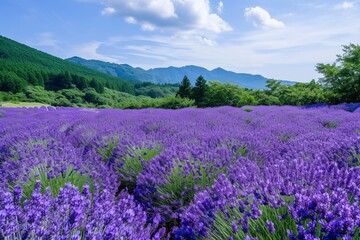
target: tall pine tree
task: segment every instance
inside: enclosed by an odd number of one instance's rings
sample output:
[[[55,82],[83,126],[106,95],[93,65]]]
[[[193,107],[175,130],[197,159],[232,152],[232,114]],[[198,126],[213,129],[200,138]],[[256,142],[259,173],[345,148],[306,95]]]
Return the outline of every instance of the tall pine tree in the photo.
[[[191,98],[192,88],[191,83],[187,76],[185,75],[182,81],[178,91],[176,95],[176,96],[180,96],[182,98]]]
[[[199,107],[204,107],[205,105],[205,98],[208,86],[207,87],[206,80],[200,75],[196,80],[195,86],[192,91],[192,97],[195,101],[195,104]]]

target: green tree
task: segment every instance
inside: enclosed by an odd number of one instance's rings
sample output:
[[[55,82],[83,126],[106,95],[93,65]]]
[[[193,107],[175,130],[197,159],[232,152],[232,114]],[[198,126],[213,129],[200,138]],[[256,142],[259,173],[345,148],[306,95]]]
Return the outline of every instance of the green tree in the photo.
[[[205,98],[208,87],[206,83],[208,82],[200,75],[196,80],[195,86],[192,90],[192,99],[196,100],[195,101],[195,104],[199,107],[204,107],[205,105]]]
[[[192,88],[191,83],[188,77],[185,75],[182,81],[178,91],[176,95],[182,98],[191,98]]]
[[[345,102],[360,102],[360,45],[350,44],[343,47],[343,53],[337,56],[336,62],[332,64],[325,64],[321,63],[316,66],[318,72],[324,76],[320,80],[320,82],[324,83],[326,89],[331,91],[335,94],[333,96],[336,103]]]
[[[90,88],[91,89],[86,89],[85,93],[83,97],[83,98],[86,102],[95,104],[99,104],[99,95],[95,90]]]
[[[268,79],[266,83],[267,90],[266,91],[267,93],[271,95],[275,95],[280,91],[281,87],[282,87],[281,82],[278,81],[273,79]]]

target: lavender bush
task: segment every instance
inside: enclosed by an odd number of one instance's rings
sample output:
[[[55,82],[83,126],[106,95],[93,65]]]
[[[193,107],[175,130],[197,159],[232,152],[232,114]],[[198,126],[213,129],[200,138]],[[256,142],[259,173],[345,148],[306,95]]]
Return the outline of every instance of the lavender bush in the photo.
[[[360,118],[359,111],[347,111],[348,105],[334,107],[299,108],[295,107],[265,107],[237,108],[225,107],[205,109],[162,110],[158,109],[129,110],[57,108],[35,108],[1,109],[0,130],[0,239],[214,239],[360,239]]]

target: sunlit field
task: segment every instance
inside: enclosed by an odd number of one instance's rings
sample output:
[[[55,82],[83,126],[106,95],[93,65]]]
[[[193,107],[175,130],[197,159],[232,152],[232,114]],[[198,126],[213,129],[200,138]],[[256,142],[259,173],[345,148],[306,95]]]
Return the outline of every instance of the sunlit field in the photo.
[[[360,170],[360,111],[348,112],[340,108],[260,107],[165,110],[155,109],[129,110],[56,108],[0,108],[0,239],[7,239],[169,239],[284,239],[358,239],[360,222],[359,196]]]

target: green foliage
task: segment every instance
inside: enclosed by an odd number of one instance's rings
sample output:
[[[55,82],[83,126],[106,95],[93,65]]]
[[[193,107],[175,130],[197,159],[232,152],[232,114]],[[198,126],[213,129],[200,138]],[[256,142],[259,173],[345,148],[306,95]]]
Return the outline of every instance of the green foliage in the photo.
[[[90,89],[86,89],[85,94],[83,98],[86,102],[91,103],[97,104],[100,103],[99,98],[99,94],[94,90],[96,89],[88,88]]]
[[[323,121],[321,122],[322,126],[323,126],[327,128],[332,129],[337,128],[338,124],[337,122],[333,121]]]
[[[156,186],[157,192],[161,197],[155,200],[155,205],[160,206],[164,205],[171,206],[174,211],[182,207],[186,206],[192,201],[195,194],[200,189],[204,189],[207,187],[212,186],[216,177],[217,177],[218,173],[226,171],[223,169],[219,169],[214,166],[210,165],[204,166],[198,161],[189,160],[185,161],[178,161],[173,169],[172,169],[170,174],[165,177],[165,184]],[[183,168],[186,164],[190,164],[190,168],[193,170],[186,174]]]
[[[195,105],[195,101],[187,98],[172,97],[168,97],[162,100],[159,106],[160,108],[169,109],[177,109],[194,107]]]
[[[72,106],[72,103],[66,98],[62,96],[58,96],[52,104],[54,106],[61,106],[68,107]]]
[[[246,157],[247,155],[247,151],[246,147],[240,147],[236,150],[235,155],[235,156],[239,156]]]
[[[39,165],[31,170],[30,174],[30,178],[25,184],[20,184],[23,189],[23,193],[22,202],[30,198],[35,186],[36,181],[39,180],[42,182],[41,191],[44,194],[47,187],[51,187],[51,192],[53,197],[57,197],[59,193],[60,188],[64,187],[66,183],[70,182],[70,183],[78,188],[79,192],[82,192],[85,184],[88,184],[92,193],[94,192],[94,186],[93,181],[87,174],[83,175],[79,172],[73,169],[73,168],[70,164],[66,171],[61,173],[60,176],[50,177],[50,172],[54,173],[54,169],[48,167],[44,165]]]
[[[238,208],[228,208],[227,215],[219,211],[216,215],[215,221],[212,228],[209,232],[209,238],[205,238],[212,240],[225,239],[229,239],[232,237],[237,240],[241,240],[245,239],[247,235],[252,237],[256,237],[259,239],[288,239],[287,229],[291,230],[295,235],[297,232],[296,224],[290,215],[286,207],[280,207],[277,209],[272,207],[268,205],[261,205],[260,208],[262,214],[259,218],[255,220],[250,217],[248,221],[249,230],[247,234],[244,232],[241,225],[238,221],[239,219],[243,219],[244,214],[240,212]],[[272,222],[275,227],[275,232],[271,234],[266,225],[267,220]],[[235,233],[233,232],[232,223],[235,223],[238,227],[238,231]],[[281,220],[277,217],[284,216]],[[246,211],[250,211],[247,208]]]
[[[101,93],[105,92],[104,91],[104,84],[101,82],[93,78],[90,82],[90,87],[94,88],[96,92]]]
[[[248,112],[252,112],[254,110],[251,108],[245,108],[244,111]]]
[[[294,85],[282,85],[276,80],[269,79],[267,82],[267,89],[263,93],[267,94],[267,96],[257,92],[258,93],[253,94],[261,99],[259,99],[259,104],[264,105],[295,105],[300,106],[318,103],[328,102],[324,91],[322,85],[318,84],[313,80],[309,83],[297,83]]]
[[[327,89],[333,92],[336,103],[347,102],[360,102],[360,45],[350,44],[343,47],[343,54],[337,56],[336,62],[332,64],[325,64],[321,63],[316,66],[318,72],[324,76],[320,79]]]
[[[192,94],[192,88],[191,83],[188,77],[185,75],[181,83],[178,91],[176,95],[182,98],[191,98]]]
[[[9,71],[8,71],[5,70],[0,72],[0,91],[11,92],[15,93],[20,92],[25,88],[27,84],[25,80],[17,76],[16,73]],[[1,60],[0,63],[1,65]]]
[[[223,106],[225,105],[230,106],[235,106],[237,107],[245,105],[256,105],[256,102],[253,96],[250,95],[246,90],[241,88],[237,85],[229,84],[230,83],[223,84],[219,82],[210,81],[208,85],[208,89],[206,93],[205,100],[206,98],[205,105],[210,107]]]
[[[348,162],[348,166],[355,167],[359,167],[360,165],[360,148],[358,147],[359,148],[354,148],[349,151]],[[343,157],[341,156],[337,156],[341,159]]]
[[[120,174],[121,188],[125,189],[126,187],[131,192],[135,188],[136,184],[136,180],[139,173],[143,170],[144,166],[143,165],[143,161],[150,162],[153,158],[157,156],[163,152],[163,147],[156,145],[151,148],[143,147],[134,147],[128,149],[128,154],[123,157],[120,161],[122,166],[116,169]]]
[[[52,56],[11,40],[4,37],[0,36],[0,53],[3,53],[3,58],[1,58],[0,65],[1,73],[10,72],[16,74],[9,79],[15,79],[19,78],[29,85],[40,86],[44,86],[49,90],[57,90],[65,88],[71,88],[73,83],[81,89],[82,89],[81,85],[85,85],[83,88],[87,87],[85,82],[90,82],[90,79],[94,78],[105,86],[118,91],[122,91],[130,93],[134,93],[135,91],[134,83],[104,74]]]
[[[201,107],[207,106],[205,104],[205,102],[206,94],[208,90],[207,82],[206,81],[202,76],[199,76],[196,80],[195,86],[192,90],[192,99],[196,100],[195,101],[196,106]]]
[[[170,96],[174,96],[177,92],[179,88],[179,84],[162,84],[162,85],[145,82],[141,82],[143,83],[136,83],[135,86],[135,95],[138,96],[148,96],[152,98],[162,98]]]
[[[250,94],[255,98],[258,103],[258,105],[263,105],[267,106],[274,105],[281,105],[281,104],[280,100],[276,97],[272,95],[266,89],[265,91],[261,90],[255,90],[253,91],[249,91]]]
[[[117,136],[116,135],[113,139],[109,140],[106,148],[97,148],[97,152],[103,157],[103,161],[106,162],[111,158],[113,153],[115,149],[118,145],[119,141],[119,137]]]
[[[43,103],[52,104],[56,96],[55,92],[51,91],[46,91],[43,87],[39,86],[28,86],[25,90],[25,94],[28,100],[28,101],[32,102],[31,101]]]

